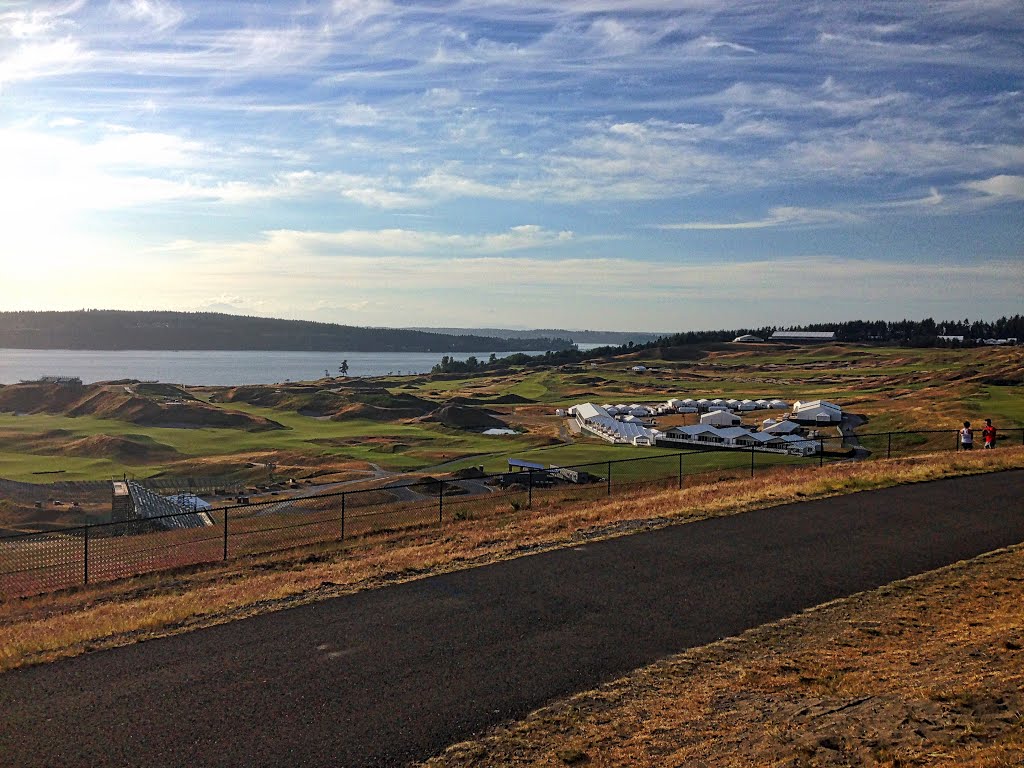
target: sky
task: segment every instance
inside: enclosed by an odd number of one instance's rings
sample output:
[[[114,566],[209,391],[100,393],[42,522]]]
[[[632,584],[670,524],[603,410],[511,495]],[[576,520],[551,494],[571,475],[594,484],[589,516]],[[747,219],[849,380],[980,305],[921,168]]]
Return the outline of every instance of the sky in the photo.
[[[676,331],[869,319],[997,317],[1024,311],[1024,0],[951,0],[791,3],[777,0],[315,1],[106,0],[67,2],[4,0],[0,13],[0,310],[153,309],[224,312],[370,326],[442,326]]]

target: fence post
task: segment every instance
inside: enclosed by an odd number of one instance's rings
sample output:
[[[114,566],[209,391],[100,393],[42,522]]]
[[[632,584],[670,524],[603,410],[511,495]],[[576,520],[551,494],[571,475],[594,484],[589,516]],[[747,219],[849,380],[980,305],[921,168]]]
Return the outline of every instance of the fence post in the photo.
[[[87,524],[84,528],[83,546],[84,576],[84,584],[89,584],[89,568],[88,564],[89,556],[89,527]]]
[[[443,524],[443,497],[444,485],[443,480],[439,480],[439,526]]]
[[[528,499],[527,508],[532,510],[532,496],[534,480],[534,472],[531,467],[528,472]]]
[[[678,488],[681,489],[683,488],[683,454],[681,451],[678,455]]]
[[[343,542],[345,538],[346,506],[346,500],[347,492],[342,492],[341,499],[341,539]]]
[[[612,470],[612,465],[611,461],[608,461],[607,466],[607,495],[611,496]]]
[[[223,553],[222,557],[225,562],[228,558],[228,526],[229,510],[226,506],[224,510],[223,533]]]
[[[892,439],[892,435],[891,430],[887,435],[888,440],[887,441],[887,458],[891,458]]]
[[[823,467],[824,453],[824,438],[821,436],[819,436],[819,467]]]
[[[959,452],[960,446],[960,438],[959,431],[955,431],[954,434],[955,442],[955,446],[954,450]]]

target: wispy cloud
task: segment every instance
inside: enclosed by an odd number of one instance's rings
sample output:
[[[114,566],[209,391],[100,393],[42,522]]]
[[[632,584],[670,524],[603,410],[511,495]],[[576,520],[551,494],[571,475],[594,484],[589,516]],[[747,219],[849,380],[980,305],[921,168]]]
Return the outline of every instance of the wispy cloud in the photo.
[[[1011,202],[1024,200],[1024,176],[1001,174],[985,179],[963,183],[964,188],[981,194],[993,199],[997,202]]]
[[[771,209],[767,217],[755,220],[731,222],[706,222],[700,221],[658,225],[660,229],[669,230],[738,230],[761,229],[779,227],[812,226],[835,224],[847,224],[863,220],[858,215],[843,211],[782,206]]]
[[[112,14],[119,18],[133,22],[138,22],[157,31],[163,32],[179,25],[185,18],[185,13],[177,4],[163,0],[114,0],[110,5],[110,10]]]
[[[222,4],[187,0],[111,0],[50,3],[11,0],[0,11],[0,209],[16,223],[0,230],[0,253],[52,253],[38,263],[61,263],[57,245],[75,232],[99,252],[131,259],[119,241],[193,243],[176,250],[145,251],[147,260],[233,254],[231,268],[291,285],[304,279],[284,272],[341,259],[368,258],[397,271],[410,265],[403,255],[432,260],[453,254],[553,279],[541,255],[611,278],[596,259],[660,269],[684,253],[709,261],[719,259],[716,243],[747,243],[729,259],[759,264],[764,254],[806,253],[808,240],[850,260],[884,251],[892,261],[922,261],[922,242],[978,266],[1017,258],[1024,146],[1021,135],[1024,18],[1013,0],[878,2],[867,15],[858,4],[827,3],[798,8],[768,0],[480,0]],[[383,322],[388,302],[370,294],[341,302]],[[695,277],[680,272],[673,277],[677,294]],[[488,282],[482,271],[459,263],[473,279]],[[229,246],[195,245],[214,234]],[[451,295],[430,307],[450,312]],[[544,285],[531,283],[534,295],[552,296]],[[623,297],[642,291],[619,285]],[[34,239],[53,220],[62,224]]]

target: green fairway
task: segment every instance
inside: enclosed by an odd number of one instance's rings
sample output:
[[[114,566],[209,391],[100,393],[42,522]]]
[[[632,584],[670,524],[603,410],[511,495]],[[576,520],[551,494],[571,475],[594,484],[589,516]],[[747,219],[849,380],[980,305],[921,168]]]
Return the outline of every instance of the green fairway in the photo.
[[[999,425],[1005,428],[1024,426],[1024,386],[987,386],[981,388],[977,395],[968,399],[965,404],[978,412],[978,419],[991,418],[998,429]]]

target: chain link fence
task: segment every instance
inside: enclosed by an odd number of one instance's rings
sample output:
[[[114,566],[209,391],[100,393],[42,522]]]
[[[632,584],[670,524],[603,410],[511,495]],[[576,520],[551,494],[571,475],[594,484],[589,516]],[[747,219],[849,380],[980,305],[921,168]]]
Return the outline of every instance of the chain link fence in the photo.
[[[383,480],[375,487],[312,495],[291,495],[210,509],[198,517],[195,510],[0,537],[0,598],[11,598],[150,572],[333,541],[340,541],[393,531],[435,527],[505,513],[516,513],[533,508],[535,498],[573,504],[621,493],[638,494],[761,475],[781,467],[825,465],[832,462],[874,458],[895,458],[931,452],[962,450],[957,431],[892,432],[808,438],[804,452],[771,452],[745,447],[673,450],[653,456],[490,474],[469,470],[441,477],[423,477],[412,480]],[[999,445],[1024,445],[1024,428],[1000,431]]]

